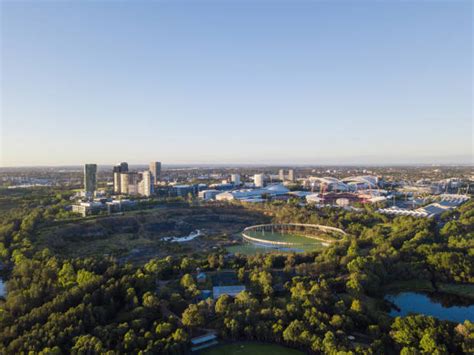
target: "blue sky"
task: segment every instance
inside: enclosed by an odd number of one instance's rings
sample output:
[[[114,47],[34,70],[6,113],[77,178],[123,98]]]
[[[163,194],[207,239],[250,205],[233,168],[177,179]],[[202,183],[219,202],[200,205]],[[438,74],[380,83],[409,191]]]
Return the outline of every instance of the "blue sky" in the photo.
[[[472,3],[468,1],[219,1],[196,1],[2,1],[1,10],[2,166],[79,164],[84,162],[111,163],[123,160],[138,164],[157,159],[167,163],[266,163],[270,164],[335,163],[361,164],[424,163],[473,163],[472,90]]]

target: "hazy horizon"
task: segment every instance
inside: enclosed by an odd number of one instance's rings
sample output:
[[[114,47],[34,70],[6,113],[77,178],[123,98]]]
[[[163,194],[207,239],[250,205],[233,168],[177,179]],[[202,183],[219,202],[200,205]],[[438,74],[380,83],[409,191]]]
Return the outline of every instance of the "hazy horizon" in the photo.
[[[429,162],[423,163],[411,162],[385,163],[377,163],[363,162],[359,163],[339,162],[341,163],[327,161],[326,163],[320,162],[295,163],[283,162],[278,163],[252,162],[242,162],[238,163],[228,162],[186,162],[178,163],[168,162],[162,163],[162,167],[166,168],[185,167],[227,167],[231,168],[238,167],[285,167],[289,168],[294,167],[296,168],[301,167],[405,167],[434,167],[439,166],[444,167],[455,166],[461,166],[465,167],[474,166],[473,162],[461,163],[442,162],[438,163]],[[111,168],[120,162],[110,163],[98,163],[95,161],[85,161],[81,163],[67,164],[33,165],[20,165],[0,166],[0,169],[19,168],[83,168],[84,164],[96,164],[100,167],[104,167]],[[126,162],[132,167],[144,167],[148,166],[149,162]]]
[[[106,165],[125,160],[132,164],[156,160],[165,164],[368,165],[473,165],[474,159],[472,108],[472,1],[442,2],[348,2],[268,1],[242,2],[184,1],[98,2],[2,1],[1,6],[1,144],[0,167],[77,165],[89,162]]]

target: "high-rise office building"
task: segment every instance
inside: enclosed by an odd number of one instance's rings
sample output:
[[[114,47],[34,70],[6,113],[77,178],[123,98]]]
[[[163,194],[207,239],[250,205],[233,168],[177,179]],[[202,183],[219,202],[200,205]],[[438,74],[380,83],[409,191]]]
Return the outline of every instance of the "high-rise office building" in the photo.
[[[135,172],[129,172],[127,173],[128,177],[128,189],[127,193],[130,195],[138,195],[139,191],[138,192],[138,187],[140,178],[139,173]]]
[[[151,172],[151,176],[153,180],[153,184],[157,184],[161,177],[161,162],[151,162],[149,165],[149,171]]]
[[[254,177],[254,183],[256,187],[263,187],[264,185],[264,175],[262,174],[255,174]]]
[[[124,162],[120,162],[122,163],[115,165],[113,169],[114,181],[114,193],[118,194],[122,193],[121,182],[121,174],[123,173],[127,173],[128,171],[128,163]]]
[[[127,172],[121,172],[120,175],[120,193],[124,194],[128,194],[129,192],[129,173]]]
[[[240,175],[238,174],[231,174],[231,182],[235,185],[240,185],[241,181],[240,179]]]
[[[84,189],[86,198],[92,198],[96,189],[97,181],[96,174],[97,176],[97,165],[95,164],[85,164],[84,169]]]
[[[138,184],[138,194],[144,196],[149,197],[154,192],[153,179],[150,171],[145,171],[140,174],[141,175],[141,179]]]
[[[114,188],[114,193],[116,194],[120,194],[121,192],[120,176],[121,172],[120,165],[116,165],[113,169]]]
[[[120,171],[123,172],[127,172],[129,171],[128,164],[127,162],[121,162],[120,165]]]
[[[292,169],[291,168],[288,172],[288,180],[292,182],[294,182],[295,181],[294,170]]]
[[[282,182],[283,181],[285,180],[285,176],[284,169],[280,169],[279,172],[279,178]]]

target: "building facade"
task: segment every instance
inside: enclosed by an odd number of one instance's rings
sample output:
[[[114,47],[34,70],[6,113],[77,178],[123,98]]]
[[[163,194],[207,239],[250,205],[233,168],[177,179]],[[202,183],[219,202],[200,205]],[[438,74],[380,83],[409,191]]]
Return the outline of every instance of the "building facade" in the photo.
[[[145,171],[140,174],[141,175],[141,179],[138,184],[138,193],[139,195],[148,197],[152,195],[154,191],[154,187],[153,183],[152,172],[150,171]]]
[[[231,182],[235,185],[240,185],[241,181],[240,179],[240,175],[238,174],[231,174]]]
[[[149,165],[149,171],[151,172],[151,176],[153,180],[153,184],[157,184],[161,177],[161,162],[151,162]]]
[[[296,181],[295,180],[294,170],[293,169],[289,169],[288,174],[288,180],[292,182]]]
[[[128,172],[129,170],[128,163],[126,162],[121,162],[120,165],[120,171],[123,172]]]
[[[256,187],[263,187],[264,185],[264,175],[262,174],[255,174],[254,177],[254,183]]]
[[[96,189],[97,185],[97,165],[95,164],[85,164],[84,169],[84,190],[86,198],[92,198]]]
[[[138,195],[139,193],[139,184],[140,178],[139,173],[135,172],[129,172],[128,175],[128,192],[126,192],[130,195]]]
[[[129,190],[128,188],[129,184],[129,177],[128,172],[121,172],[120,175],[120,193],[124,194],[128,194]]]
[[[115,194],[120,194],[121,192],[121,184],[120,173],[121,175],[120,165],[116,165],[113,169],[113,179],[114,184],[113,189]]]
[[[113,169],[114,187],[114,193],[116,194],[120,194],[124,192],[122,192],[121,175],[123,173],[127,173],[128,171],[128,163],[124,162],[120,162],[122,163],[115,165]]]
[[[283,181],[285,180],[285,176],[284,169],[279,169],[279,175],[278,173],[279,177],[279,180]]]

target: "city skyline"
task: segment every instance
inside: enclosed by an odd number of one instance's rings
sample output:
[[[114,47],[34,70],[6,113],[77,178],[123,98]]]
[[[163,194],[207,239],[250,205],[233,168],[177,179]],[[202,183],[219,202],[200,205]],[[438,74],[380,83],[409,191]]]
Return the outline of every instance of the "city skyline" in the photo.
[[[124,160],[133,164],[151,162],[157,155],[165,164],[233,164],[310,165],[473,164],[472,86],[472,4],[468,2],[411,2],[402,3],[368,2],[353,4],[346,2],[275,2],[237,3],[143,2],[139,4],[109,2],[2,2],[1,167],[79,165],[89,161],[102,165]]]

